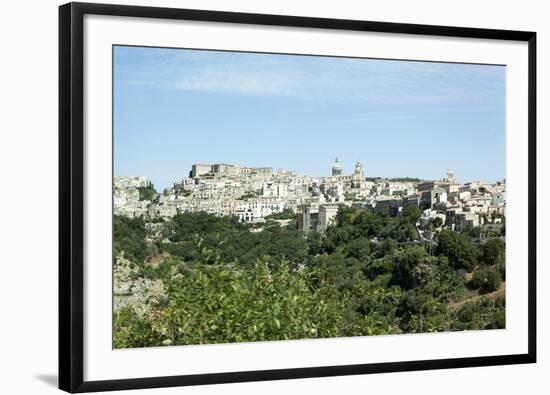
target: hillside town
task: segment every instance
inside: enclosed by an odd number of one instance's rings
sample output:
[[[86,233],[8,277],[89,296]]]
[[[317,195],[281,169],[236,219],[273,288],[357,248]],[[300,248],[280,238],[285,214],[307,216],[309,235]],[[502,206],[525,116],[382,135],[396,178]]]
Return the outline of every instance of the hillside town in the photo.
[[[159,192],[147,177],[114,177],[113,256],[114,348],[362,336],[506,328],[506,182],[458,182],[451,170],[439,180],[367,177],[360,161],[349,172],[337,158],[328,168],[327,176],[314,177],[293,171],[215,163],[193,163],[188,176]]]
[[[422,211],[419,226],[423,228],[435,221],[457,231],[465,231],[481,225],[501,223],[506,216],[506,187],[505,180],[494,183],[474,181],[461,184],[456,181],[453,173],[450,169],[444,178],[436,180],[366,178],[362,162],[357,162],[352,172],[346,173],[343,165],[337,158],[332,165],[330,175],[314,177],[287,170],[274,170],[269,167],[245,167],[232,164],[217,163],[213,164],[201,163],[193,164],[188,176],[158,194],[148,178],[120,176],[114,178],[113,202],[115,214],[130,217],[142,216],[153,219],[168,219],[180,212],[205,212],[222,216],[237,216],[241,221],[252,224],[261,224],[269,218],[284,219],[286,213],[297,215],[297,225],[299,230],[324,232],[333,222],[340,206],[371,209],[375,211],[386,210],[397,212],[410,205],[418,206]],[[421,235],[425,238],[431,238],[429,232]]]

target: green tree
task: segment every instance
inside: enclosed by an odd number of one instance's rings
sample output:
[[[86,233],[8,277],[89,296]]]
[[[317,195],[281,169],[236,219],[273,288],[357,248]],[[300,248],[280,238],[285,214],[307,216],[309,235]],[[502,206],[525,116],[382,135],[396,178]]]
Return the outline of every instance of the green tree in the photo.
[[[404,220],[405,221],[411,224],[415,224],[420,218],[422,213],[420,209],[416,206],[412,205],[408,205],[403,208],[401,213]]]
[[[407,289],[419,287],[427,284],[435,267],[434,261],[438,258],[430,257],[423,248],[419,246],[414,246],[416,247],[407,248],[403,251],[399,251],[391,257],[396,264],[394,275],[394,282]]]
[[[477,263],[478,251],[475,246],[467,236],[458,233],[447,229],[442,231],[441,231],[438,237],[438,242],[436,250],[436,254],[447,257],[451,266],[455,269],[464,269],[470,271],[474,269]]]
[[[125,258],[135,263],[142,263],[151,254],[151,249],[146,242],[145,239],[147,233],[144,220],[142,217],[131,218],[123,216],[119,216],[115,215],[113,218],[113,235],[114,240],[113,245],[115,258],[116,257],[124,255]]]
[[[154,187],[155,186],[150,185],[145,187],[140,187],[138,188],[139,194],[139,200],[143,201],[144,200],[153,200],[157,193]]]
[[[413,289],[405,293],[397,310],[397,314],[401,317],[399,325],[404,332],[434,332],[448,330],[450,323],[447,317],[448,311],[448,305],[437,298],[425,293],[420,289]]]
[[[501,265],[505,259],[505,243],[502,239],[498,238],[489,239],[489,240],[481,246],[480,261],[489,266]]]
[[[369,257],[371,251],[370,246],[370,241],[366,238],[362,237],[351,241],[346,245],[346,252],[349,257],[353,257],[360,260],[363,260]]]
[[[500,296],[495,298],[482,297],[478,300],[463,304],[456,313],[451,324],[451,329],[456,330],[469,330],[492,329],[500,329],[505,328],[505,298]]]
[[[423,242],[411,243],[418,236],[415,227],[419,211],[407,208],[400,214],[341,206],[334,225],[330,226],[324,235],[316,232],[305,233],[271,220],[255,228],[232,217],[222,217],[205,213],[179,213],[168,221],[149,225],[144,218],[114,217],[114,248],[116,257],[123,255],[132,262],[128,292],[153,284],[163,290],[160,298],[152,298],[143,304],[117,309],[114,319],[114,347],[141,347],[154,345],[189,344],[312,338],[319,337],[376,335],[400,332],[421,332],[468,329],[503,328],[505,321],[504,299],[492,294],[472,304],[462,304],[465,289],[462,269],[473,270],[479,261],[483,266],[473,275],[481,293],[498,288],[500,269],[504,267],[504,245],[502,241],[489,241],[478,248],[467,235],[447,229],[440,232],[433,257],[431,245]]]
[[[347,300],[338,298],[333,288],[327,286],[323,279],[314,289],[310,285],[310,272],[305,270],[296,272],[283,262],[275,267],[260,261],[252,268],[243,270],[222,265],[212,266],[197,265],[188,267],[183,271],[172,275],[168,289],[167,305],[163,307],[154,307],[140,319],[126,308],[115,315],[116,346],[121,345],[128,347],[256,341],[297,339],[339,336],[348,324],[345,318]]]
[[[471,281],[470,280],[470,285],[475,288],[479,288],[481,293],[487,293],[495,291],[499,288],[502,282],[502,279],[499,272],[493,268],[483,267],[475,271]]]
[[[266,217],[266,220],[273,219],[273,220],[277,219],[281,220],[290,219],[296,219],[296,215],[292,210],[286,209],[283,212],[277,213],[272,214]]]
[[[442,226],[443,222],[441,218],[439,217],[435,217],[432,222],[433,227],[436,229]]]

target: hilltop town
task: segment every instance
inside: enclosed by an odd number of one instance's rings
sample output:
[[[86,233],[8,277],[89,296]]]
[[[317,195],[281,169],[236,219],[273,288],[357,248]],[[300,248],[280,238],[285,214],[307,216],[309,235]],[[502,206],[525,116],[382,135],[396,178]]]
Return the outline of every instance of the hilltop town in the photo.
[[[346,172],[342,163],[336,159],[326,176],[313,177],[289,171],[221,164],[194,164],[188,176],[159,193],[146,177],[115,177],[114,184],[113,250],[114,254],[114,348],[274,340],[505,328],[506,237],[506,182],[457,182],[451,170],[440,180],[366,177],[362,164],[357,162],[352,172]]]
[[[147,218],[168,220],[179,212],[205,212],[219,216],[237,216],[242,222],[259,225],[269,218],[281,220],[296,216],[298,229],[305,231],[315,230],[322,233],[332,224],[340,206],[371,209],[375,211],[386,210],[397,212],[410,205],[419,207],[423,212],[418,225],[429,230],[429,223],[444,224],[453,230],[464,231],[486,224],[500,224],[506,215],[506,185],[504,180],[494,183],[477,181],[460,184],[455,180],[453,172],[449,170],[444,178],[437,180],[367,178],[361,162],[356,163],[353,172],[345,173],[342,163],[336,158],[328,176],[313,177],[286,170],[273,171],[271,167],[245,167],[229,164],[193,164],[188,176],[158,194],[146,177],[114,177],[114,214],[129,217],[143,216]],[[421,232],[422,238],[431,239],[431,232]]]

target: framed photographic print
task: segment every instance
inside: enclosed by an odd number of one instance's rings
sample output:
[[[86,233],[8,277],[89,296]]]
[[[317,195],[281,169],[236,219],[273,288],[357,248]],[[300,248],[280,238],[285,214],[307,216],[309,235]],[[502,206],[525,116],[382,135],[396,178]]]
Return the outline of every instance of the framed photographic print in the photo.
[[[536,34],[529,32],[100,4],[70,3],[60,7],[59,61],[60,101],[59,383],[62,390],[80,392],[528,363],[536,361],[536,113]]]

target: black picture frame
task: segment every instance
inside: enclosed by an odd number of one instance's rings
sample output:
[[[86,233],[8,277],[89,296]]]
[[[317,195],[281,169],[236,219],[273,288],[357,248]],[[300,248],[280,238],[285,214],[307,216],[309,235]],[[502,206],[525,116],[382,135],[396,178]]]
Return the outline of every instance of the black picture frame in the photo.
[[[69,3],[59,7],[59,388],[72,393],[83,392],[255,381],[391,372],[412,371],[529,363],[536,363],[536,33],[532,32],[394,23],[229,12],[85,3]],[[484,39],[522,41],[528,43],[528,230],[528,353],[522,354],[365,364],[203,374],[94,381],[84,381],[83,319],[84,315],[83,293],[84,279],[83,264],[84,198],[83,73],[83,19],[86,14],[248,24],[289,27],[297,27],[455,37]]]

